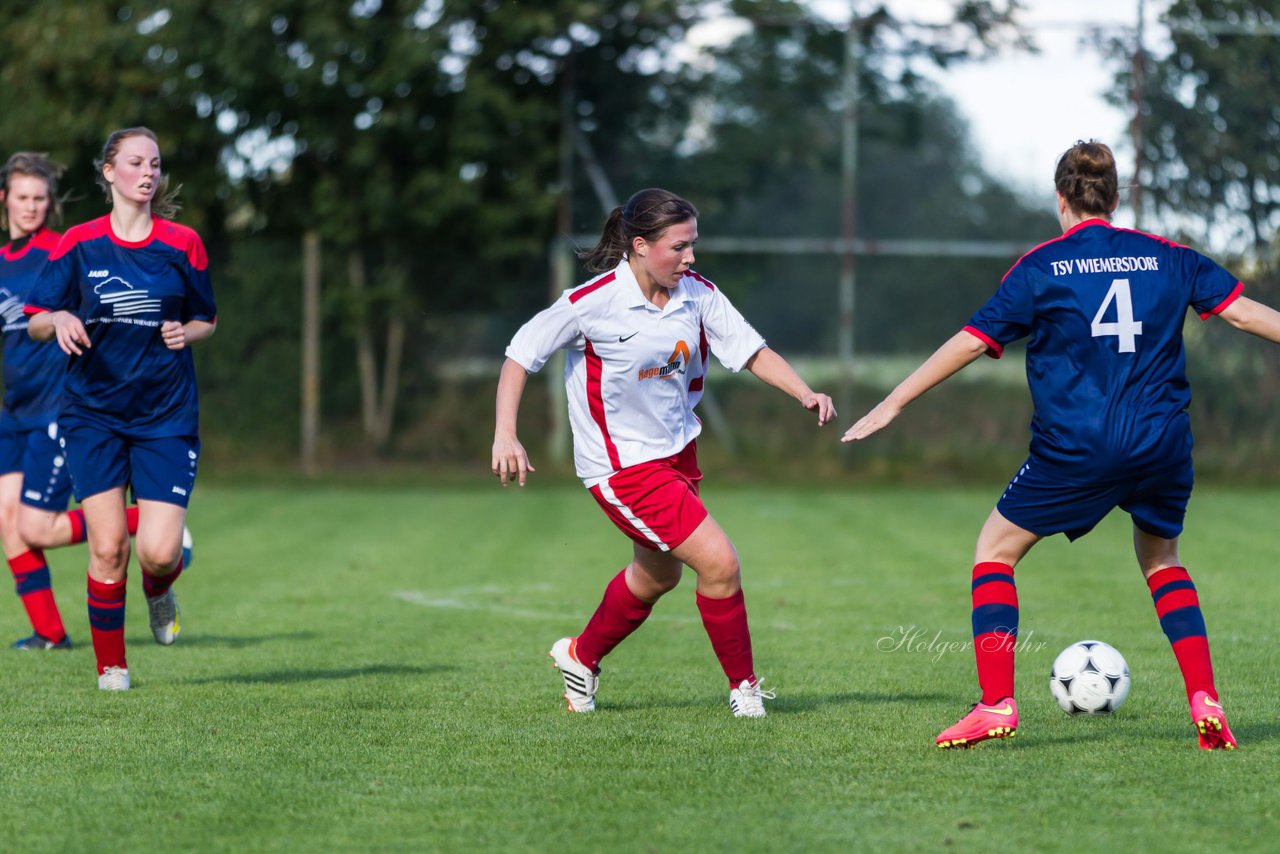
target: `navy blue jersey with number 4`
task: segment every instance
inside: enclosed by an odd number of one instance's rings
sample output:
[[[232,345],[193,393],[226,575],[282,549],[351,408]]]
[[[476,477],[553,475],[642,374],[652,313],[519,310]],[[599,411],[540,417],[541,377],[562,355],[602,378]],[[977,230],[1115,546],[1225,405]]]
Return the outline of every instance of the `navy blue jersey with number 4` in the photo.
[[[65,424],[86,423],[137,438],[197,435],[198,407],[194,364],[190,348],[172,351],[165,346],[159,328],[164,321],[215,320],[216,311],[203,243],[193,229],[155,217],[151,233],[142,241],[126,242],[113,233],[107,215],[66,231],[28,300],[26,313],[66,310],[80,317],[93,345],[70,360],[64,387],[65,398],[60,420]]]
[[[27,332],[28,321],[22,310],[40,274],[59,239],[58,233],[41,228],[16,250],[12,242],[0,249],[0,317],[3,321],[3,346],[4,410],[0,417],[22,430],[44,427],[56,419],[61,401],[61,391],[67,358],[57,346],[49,347],[30,338]]]
[[[1200,253],[1156,236],[1116,227],[1098,218],[1077,224],[1060,237],[1034,248],[1012,267],[991,299],[973,315],[965,329],[989,345],[988,355],[998,358],[1006,344],[1027,336],[1026,372],[1033,403],[1031,454],[1067,482],[1093,482],[1120,479],[1184,462],[1192,450],[1189,417],[1190,388],[1186,375],[1182,332],[1188,306],[1205,319],[1229,306],[1244,288],[1237,278]]]

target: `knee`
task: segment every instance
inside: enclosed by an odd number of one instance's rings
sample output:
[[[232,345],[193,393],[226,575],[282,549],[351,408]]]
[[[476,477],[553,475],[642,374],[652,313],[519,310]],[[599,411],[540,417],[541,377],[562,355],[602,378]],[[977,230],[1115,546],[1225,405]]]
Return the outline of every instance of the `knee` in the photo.
[[[727,541],[722,547],[714,551],[699,569],[699,573],[704,583],[710,584],[739,586],[741,578],[741,568],[739,558],[735,548]]]
[[[98,569],[100,577],[104,580],[109,579],[113,580],[123,576],[127,567],[130,553],[128,539],[105,543],[90,543],[90,556],[92,561]]]
[[[16,522],[17,535],[31,547],[43,549],[62,545],[56,539],[50,525],[45,518],[24,513],[19,513]]]
[[[682,575],[682,568],[678,567],[672,572],[659,577],[654,577],[650,576],[650,582],[654,593],[658,596],[664,595],[677,587],[680,582]]]
[[[181,555],[181,549],[174,550],[165,548],[145,547],[140,543],[136,548],[138,563],[144,573],[154,576],[164,576],[173,572],[176,568]]]

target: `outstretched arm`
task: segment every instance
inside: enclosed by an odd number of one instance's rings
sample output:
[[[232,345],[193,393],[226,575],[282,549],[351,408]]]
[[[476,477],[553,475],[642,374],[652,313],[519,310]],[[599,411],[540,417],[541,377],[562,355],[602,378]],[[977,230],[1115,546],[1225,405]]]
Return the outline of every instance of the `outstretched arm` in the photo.
[[[1280,313],[1266,305],[1245,297],[1239,297],[1220,313],[1221,317],[1234,327],[1275,343],[1280,343]]]
[[[511,479],[517,479],[520,486],[525,486],[528,472],[535,471],[516,435],[517,415],[527,377],[526,369],[514,360],[508,357],[502,366],[496,396],[496,422],[492,456],[492,471],[504,488]]]
[[[842,437],[841,442],[849,442],[866,438],[888,425],[912,401],[974,361],[986,352],[987,344],[967,331],[961,331],[946,342],[888,395],[881,403],[855,423]]]
[[[803,407],[818,414],[818,425],[822,426],[832,420],[836,414],[831,399],[828,395],[814,392],[795,371],[785,359],[767,346],[755,352],[745,365],[746,369],[764,382],[785,392],[800,402]]]

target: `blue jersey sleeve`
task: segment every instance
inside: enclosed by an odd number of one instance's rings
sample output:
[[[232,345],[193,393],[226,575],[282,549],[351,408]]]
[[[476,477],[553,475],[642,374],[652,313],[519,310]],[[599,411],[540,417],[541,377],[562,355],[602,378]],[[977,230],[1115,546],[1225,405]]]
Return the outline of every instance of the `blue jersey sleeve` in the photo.
[[[1212,260],[1188,247],[1178,246],[1172,250],[1172,261],[1181,280],[1191,282],[1190,305],[1204,319],[1220,312],[1238,297],[1244,287],[1239,279]]]
[[[183,322],[191,320],[215,321],[217,312],[205,249],[199,237],[193,230],[190,234],[191,245],[187,249],[187,265],[184,271],[186,282],[183,316]]]
[[[74,238],[69,241],[68,236],[64,234],[42,270],[28,297],[25,313],[34,314],[41,310],[52,311],[66,310],[75,313],[79,307],[79,289],[75,286],[79,252],[78,243]]]
[[[989,354],[999,358],[1005,345],[1029,335],[1035,315],[1034,284],[1036,273],[1028,264],[1020,263],[1010,270],[993,296],[972,316],[965,328],[985,341],[991,349]]]

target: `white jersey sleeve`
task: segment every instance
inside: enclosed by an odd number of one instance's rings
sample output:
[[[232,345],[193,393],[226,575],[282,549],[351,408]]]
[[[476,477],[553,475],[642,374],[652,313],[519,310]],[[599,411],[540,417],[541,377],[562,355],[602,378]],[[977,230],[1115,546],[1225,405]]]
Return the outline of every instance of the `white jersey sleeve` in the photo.
[[[725,368],[735,373],[741,370],[754,354],[767,345],[765,339],[750,325],[719,288],[700,276],[698,280],[707,286],[707,291],[701,295],[703,325],[711,351]]]
[[[562,349],[582,350],[585,342],[579,316],[569,301],[570,292],[566,291],[556,302],[536,315],[520,328],[505,351],[505,355],[518,363],[530,373],[539,371],[556,351]]]

